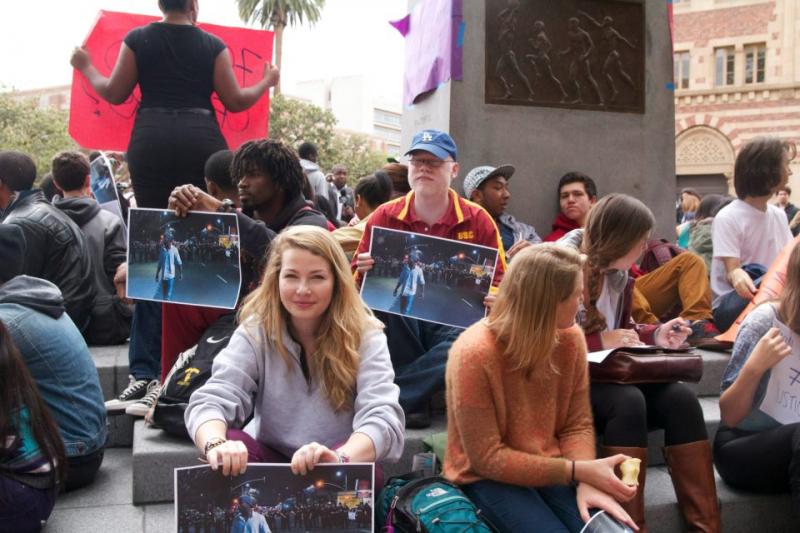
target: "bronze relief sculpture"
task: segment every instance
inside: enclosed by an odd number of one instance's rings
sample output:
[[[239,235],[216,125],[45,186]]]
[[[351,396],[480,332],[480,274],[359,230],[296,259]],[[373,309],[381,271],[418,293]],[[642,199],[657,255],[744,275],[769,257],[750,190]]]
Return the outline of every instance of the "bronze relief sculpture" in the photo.
[[[486,54],[485,101],[492,104],[549,106],[608,111],[644,113],[645,37],[643,0],[486,0]]]

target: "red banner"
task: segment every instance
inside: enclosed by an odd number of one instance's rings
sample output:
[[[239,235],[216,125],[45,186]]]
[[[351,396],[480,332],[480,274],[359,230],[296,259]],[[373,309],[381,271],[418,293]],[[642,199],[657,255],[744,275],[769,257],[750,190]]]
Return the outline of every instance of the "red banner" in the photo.
[[[121,105],[114,106],[99,97],[87,80],[80,72],[74,71],[72,84],[70,110],[69,133],[78,144],[86,148],[119,151],[127,150],[133,124],[140,100],[140,91],[138,85],[129,99]],[[233,67],[237,80],[242,88],[252,85],[262,78],[264,62],[272,60],[273,46],[273,33],[269,31],[229,27],[209,24],[199,24],[200,28],[218,37],[226,44],[231,55]],[[131,29],[156,21],[158,17],[105,11],[100,11],[98,18],[85,43],[95,66],[101,74],[109,77],[117,59],[124,38]],[[269,97],[266,93],[254,106],[245,112],[233,113],[226,110],[217,95],[213,93],[212,100],[222,132],[230,148],[235,149],[248,140],[267,137],[269,113]]]

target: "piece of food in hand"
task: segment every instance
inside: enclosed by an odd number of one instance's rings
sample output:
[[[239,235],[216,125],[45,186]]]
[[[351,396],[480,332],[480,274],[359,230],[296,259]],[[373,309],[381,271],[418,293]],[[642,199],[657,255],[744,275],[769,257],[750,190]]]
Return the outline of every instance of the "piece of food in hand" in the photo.
[[[620,464],[620,468],[622,475],[621,481],[628,486],[639,486],[638,477],[640,469],[641,460],[636,458],[630,458]]]

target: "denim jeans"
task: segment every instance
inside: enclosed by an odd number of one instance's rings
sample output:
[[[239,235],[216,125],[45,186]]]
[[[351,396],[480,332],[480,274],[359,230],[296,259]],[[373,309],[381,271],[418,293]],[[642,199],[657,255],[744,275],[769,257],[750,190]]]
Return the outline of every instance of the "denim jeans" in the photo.
[[[169,279],[162,279],[161,283],[162,295],[163,300],[171,301],[172,297],[174,285],[174,278]]]
[[[385,324],[390,355],[395,371],[395,382],[400,388],[399,402],[406,413],[418,412],[426,407],[434,393],[445,389],[445,372],[449,349],[462,330],[457,328],[385,313],[376,312],[376,316]]]
[[[713,310],[713,314],[714,322],[719,331],[724,332],[730,328],[749,302],[743,298],[734,290],[733,290],[721,297],[719,302]],[[763,277],[768,269],[762,265],[753,263],[742,266],[742,268],[752,279],[756,288],[760,287]]]
[[[535,531],[539,533],[547,533],[580,532],[584,525],[577,507],[575,488],[565,486],[554,486],[531,488],[512,485],[489,480],[483,480],[470,484],[461,486],[461,488],[486,517],[502,532],[512,532]]]
[[[134,311],[131,328],[129,351],[129,363],[130,373],[138,380],[151,380],[159,377],[161,370],[161,364],[162,304],[158,302],[137,301]]]
[[[413,305],[415,295],[412,294],[408,295],[400,295],[400,304],[401,312],[407,315],[411,313]]]

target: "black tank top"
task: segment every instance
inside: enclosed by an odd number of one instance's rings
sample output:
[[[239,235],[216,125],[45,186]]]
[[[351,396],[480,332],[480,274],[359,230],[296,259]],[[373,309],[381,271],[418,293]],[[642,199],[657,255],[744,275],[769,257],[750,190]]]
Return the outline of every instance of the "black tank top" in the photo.
[[[141,108],[163,107],[168,108],[202,108],[213,110],[210,97],[213,90],[214,63],[217,57],[226,47],[222,40],[194,26],[155,22],[130,31],[123,41],[133,52],[136,59],[139,83],[142,95]]]

